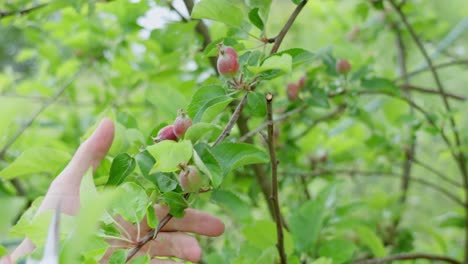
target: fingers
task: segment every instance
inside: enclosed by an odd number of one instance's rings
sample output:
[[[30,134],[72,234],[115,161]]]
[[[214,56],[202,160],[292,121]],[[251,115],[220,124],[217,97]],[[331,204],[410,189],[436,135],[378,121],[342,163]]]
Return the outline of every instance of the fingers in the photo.
[[[213,237],[221,235],[224,231],[225,227],[223,222],[218,218],[208,213],[193,209],[189,208],[185,210],[185,216],[182,218],[172,218],[161,231],[175,231],[188,232]],[[168,213],[168,208],[159,205],[155,205],[156,213],[159,220],[163,219]],[[142,230],[147,230],[151,229],[146,224],[142,224]]]
[[[197,262],[201,259],[202,251],[199,245],[197,240],[193,237],[187,234],[180,232],[163,232],[159,234],[157,239],[152,241],[146,245],[141,249],[137,255],[149,253],[153,257],[157,256],[168,257],[174,257],[185,260],[193,262]]]
[[[96,168],[105,156],[107,153],[112,143],[114,135],[114,128],[113,121],[108,118],[104,118],[94,132],[78,149],[69,164],[51,184],[47,193],[38,211],[38,213],[51,209],[55,209],[60,201],[61,202],[62,212],[69,214],[75,214],[79,207],[79,191],[81,180],[90,167]]]
[[[182,218],[172,218],[162,229],[163,232],[184,232],[193,233],[206,236],[214,237],[219,236],[224,233],[225,225],[220,219],[208,213],[189,208],[185,210],[185,216]],[[136,227],[129,223],[119,216],[115,216],[115,220],[122,226],[132,234],[132,236],[136,236]],[[167,207],[156,205],[154,205],[157,216],[160,222],[169,212]],[[151,229],[148,225],[147,226],[146,217],[140,224],[140,237],[146,235]]]
[[[114,125],[112,120],[108,118],[104,118],[100,123],[92,135],[84,142],[81,145],[64,171],[59,176],[60,178],[64,178],[68,181],[73,181],[79,185],[81,178],[91,166],[96,169],[111,147],[114,136]]]
[[[184,262],[177,262],[172,260],[160,259],[154,259],[149,263],[152,264],[181,264]]]
[[[2,257],[0,260],[0,264],[12,264],[12,262],[10,258],[8,257],[10,256],[4,256],[6,257]],[[158,262],[154,262],[156,263],[160,264]],[[168,263],[170,263],[169,261]]]

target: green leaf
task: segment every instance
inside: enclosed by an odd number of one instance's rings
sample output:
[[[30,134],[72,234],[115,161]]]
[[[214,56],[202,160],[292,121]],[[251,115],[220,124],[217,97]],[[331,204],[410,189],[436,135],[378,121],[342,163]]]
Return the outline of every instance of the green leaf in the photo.
[[[112,253],[111,257],[109,259],[109,264],[125,264],[126,258],[127,258],[127,254],[126,250],[122,249],[119,249]]]
[[[235,5],[231,1],[225,0],[202,0],[194,6],[191,17],[197,19],[209,19],[221,22],[229,25],[236,26],[240,26],[242,23],[244,15],[241,9]]]
[[[290,227],[291,233],[294,239],[297,250],[301,252],[306,250],[310,252],[313,252],[317,238],[322,228],[325,211],[325,207],[323,203],[319,201],[306,201],[299,209],[294,211],[292,216],[290,220]]]
[[[269,155],[264,151],[255,146],[249,144],[225,142],[218,145],[212,149],[212,152],[221,165],[223,169],[225,175],[227,175],[230,171],[235,169],[235,168],[247,165],[261,163],[269,163]]]
[[[49,210],[43,212],[40,214],[29,219],[24,219],[24,221],[20,221],[13,227],[9,231],[12,236],[24,238],[25,237],[29,238],[36,246],[40,247],[44,246],[47,238],[47,235],[50,224],[55,211]],[[60,237],[64,238],[68,236],[76,225],[76,221],[72,216],[61,214],[60,217],[61,226],[60,229]]]
[[[163,194],[161,198],[162,198],[164,202],[168,205],[170,209],[169,211],[174,217],[181,218],[184,216],[185,212],[184,210],[188,207],[187,201],[184,199],[182,193],[168,192]]]
[[[247,103],[244,109],[245,113],[251,116],[264,117],[266,116],[266,102],[265,95],[262,93],[258,92],[254,91],[256,92],[250,92],[248,95]]]
[[[242,231],[245,237],[249,244],[250,244],[258,249],[263,250],[267,249],[276,245],[277,237],[276,225],[273,221],[265,220],[258,220],[252,224],[245,227]],[[289,256],[294,250],[294,244],[291,236],[287,230],[283,230],[285,251]]]
[[[8,254],[8,250],[4,247],[1,245],[0,246],[0,258]]]
[[[319,255],[322,257],[328,257],[332,259],[334,264],[340,264],[351,260],[356,249],[356,246],[352,243],[346,240],[338,239],[330,240],[322,244],[319,250]]]
[[[193,96],[190,103],[188,108],[188,112],[194,123],[202,121],[207,122],[211,122],[217,115],[221,113],[224,109],[233,99],[226,95],[226,91],[223,87],[216,85],[212,85],[210,86],[205,86],[198,89]]]
[[[251,10],[248,15],[251,22],[251,23],[259,29],[263,31],[264,29],[264,24],[259,14],[259,8],[255,8]]]
[[[107,184],[108,185],[118,185],[122,183],[125,179],[128,176],[133,172],[136,166],[136,162],[134,158],[133,158],[129,155],[125,153],[121,153],[116,156],[113,160],[110,170],[109,177]]]
[[[250,66],[246,67],[252,72],[256,74],[264,72],[271,70],[279,70],[285,73],[287,73],[291,72],[292,68],[292,59],[291,55],[287,54],[283,54],[281,55],[274,55],[267,58],[261,65],[262,66]]]
[[[177,188],[178,182],[168,175],[164,173],[154,173],[156,174],[152,174],[151,176],[156,178],[156,180],[158,187],[161,192],[168,192],[173,190]]]
[[[219,186],[222,182],[223,178],[223,170],[220,164],[213,154],[209,145],[202,143],[198,143],[200,144],[195,145],[194,150],[195,148],[194,157],[194,161],[197,167],[205,174],[210,178],[212,184],[215,188]]]
[[[179,170],[179,164],[185,164],[191,159],[193,150],[191,142],[188,140],[178,142],[170,140],[166,140],[147,147],[147,149],[149,152],[157,161],[152,170],[152,172],[173,172]]]
[[[264,21],[267,21],[268,16],[270,12],[270,9],[272,0],[251,0],[247,2],[251,8],[257,8],[259,9],[258,13],[264,18]]]
[[[155,210],[153,204],[149,204],[147,208],[147,212],[146,214],[147,218],[147,222],[148,226],[154,229],[158,227],[159,221],[156,215]]]
[[[60,263],[80,263],[79,259],[89,245],[90,241],[94,241],[95,245],[100,247],[94,250],[98,252],[105,252],[108,245],[101,243],[103,239],[92,239],[95,234],[99,219],[106,213],[106,209],[117,196],[117,192],[113,191],[105,191],[99,193],[97,199],[91,203],[81,206],[79,213],[75,218],[76,221],[73,226],[73,231],[67,237],[63,244],[63,249],[60,256]],[[61,223],[61,228],[65,225]]]
[[[400,90],[392,81],[387,79],[376,77],[369,79],[363,79],[361,82],[363,88],[371,90],[386,92],[397,95],[399,94]]]
[[[156,161],[152,155],[146,150],[145,150],[137,154],[136,158],[135,158],[140,170],[144,176],[147,176],[153,167],[156,162]]]
[[[319,58],[320,57],[304,49],[298,48],[293,48],[291,49],[285,50],[278,53],[276,54],[278,55],[289,54],[292,58],[292,66],[295,67],[305,63],[309,63]]]
[[[33,174],[48,173],[56,173],[65,166],[66,163],[70,160],[71,156],[69,153],[59,150],[49,148],[41,147],[36,147],[34,148],[29,148],[26,150],[14,161],[11,164],[0,171],[0,178],[11,179],[16,177],[25,176]]]
[[[305,99],[308,104],[310,105],[328,109],[330,106],[328,101],[328,97],[327,93],[323,90],[319,88],[315,87],[312,91],[310,96],[309,96]]]
[[[134,223],[138,223],[144,218],[149,200],[144,189],[140,186],[135,183],[131,182],[126,182],[116,188],[120,192],[112,207],[114,211],[122,216],[122,218],[129,222]]]
[[[210,138],[212,135],[214,131],[216,131],[220,130],[217,126],[211,123],[199,122],[201,123],[196,123],[191,126],[186,132],[184,138],[184,139],[192,141],[192,143],[194,143],[204,138]]]
[[[151,260],[150,256],[148,255],[150,254],[145,254],[147,255],[136,256],[138,257],[133,258],[131,262],[129,263],[132,264],[149,264]]]
[[[354,228],[354,230],[359,237],[362,243],[368,247],[371,250],[375,257],[382,257],[386,256],[386,251],[382,240],[375,234],[376,233],[366,226],[361,225]]]
[[[241,219],[249,219],[251,216],[251,209],[249,205],[237,196],[237,194],[227,190],[223,190],[215,189],[211,194],[210,200],[217,204],[222,208],[226,209],[232,216]]]

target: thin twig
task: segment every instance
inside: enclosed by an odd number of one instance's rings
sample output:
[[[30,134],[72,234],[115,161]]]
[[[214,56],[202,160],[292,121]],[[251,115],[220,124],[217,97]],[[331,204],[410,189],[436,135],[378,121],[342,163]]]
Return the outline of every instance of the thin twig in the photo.
[[[303,105],[301,106],[296,108],[284,114],[273,120],[273,123],[277,123],[289,118],[290,117],[307,109],[308,105]],[[239,139],[239,142],[243,142],[247,139],[255,135],[266,128],[269,124],[269,120],[255,129],[250,131]]]
[[[168,213],[159,223],[156,229],[151,229],[151,231],[146,234],[140,241],[138,241],[134,248],[131,249],[128,254],[126,259],[126,263],[128,263],[139,250],[149,242],[154,239],[156,239],[157,236],[165,225],[173,218],[172,214]]]
[[[315,119],[312,124],[308,126],[305,130],[298,134],[299,135],[294,136],[292,140],[295,141],[298,139],[303,137],[308,133],[316,126],[321,123],[327,121],[336,117],[342,113],[343,113],[346,108],[346,105],[342,104],[344,105],[340,105],[331,112],[328,113]]]
[[[451,107],[446,95],[445,89],[440,79],[439,75],[437,71],[434,67],[432,60],[420,39],[407,19],[401,8],[396,4],[395,0],[388,0],[398,14],[401,20],[409,32],[413,40],[417,46],[424,58],[432,74],[439,92],[441,96],[443,103],[448,113],[451,113],[452,111]],[[454,138],[456,147],[458,148],[462,145],[461,142],[458,129],[455,122],[454,118],[450,115],[449,120]],[[460,152],[456,153],[452,147],[450,150],[455,160],[458,160],[459,165],[464,178],[468,186],[468,174],[466,174],[466,168],[466,164],[460,164],[461,160],[464,155],[460,155]],[[468,240],[467,243],[467,260],[468,262]],[[468,238],[468,230],[467,232],[467,240]],[[463,171],[462,167],[465,167]]]
[[[357,94],[362,95],[366,95],[377,94],[389,96],[398,99],[405,101],[406,103],[422,114],[432,127],[434,127],[440,134],[445,143],[450,150],[452,149],[452,144],[445,133],[443,129],[439,127],[429,113],[423,108],[412,100],[408,98],[399,96],[393,93],[385,91],[369,90],[358,90],[360,91],[355,91]]]
[[[203,38],[203,43],[201,51],[205,50],[206,47],[212,42],[210,34],[208,28],[205,23],[201,20],[199,20],[198,24],[197,24],[195,29]],[[189,13],[190,14],[191,14],[194,6],[194,1],[192,0],[184,0],[184,3]],[[216,73],[217,75],[218,73],[216,69],[217,61],[216,57],[209,57],[209,60],[211,65],[214,69]]]
[[[399,201],[400,205],[403,209],[406,203],[408,192],[410,188],[411,178],[411,172],[413,168],[413,159],[416,154],[416,148],[417,140],[415,131],[411,124],[405,125],[409,135],[408,146],[403,147],[404,160],[403,160],[401,180],[401,195]],[[391,25],[395,34],[396,40],[395,39],[397,50],[397,59],[399,67],[399,72],[401,76],[406,76],[408,71],[407,68],[407,51],[401,31],[396,25]],[[389,229],[389,235],[388,240],[391,244],[397,235],[397,230],[403,215],[403,210],[393,221]],[[404,96],[409,100],[412,100],[412,96],[409,89],[403,89]],[[404,85],[409,87],[409,78],[404,78]],[[409,114],[414,116],[414,107],[410,106]],[[400,7],[405,3],[403,1]]]
[[[216,140],[212,146],[214,147],[220,143],[228,136],[237,120],[244,107],[247,102],[247,99],[249,92],[246,92],[233,113],[226,127],[225,128]]]
[[[126,259],[126,263],[127,263],[137,254],[139,250],[152,240],[155,240],[160,232],[173,217],[173,215],[169,213],[158,223],[158,225],[156,229],[152,229],[140,240],[136,243],[135,247],[130,250],[128,254]],[[186,193],[185,195],[184,193],[184,199],[186,200],[190,197],[190,193]]]
[[[270,198],[274,206],[273,206],[275,218],[277,234],[277,247],[280,257],[280,264],[286,264],[287,260],[284,246],[284,242],[283,227],[280,210],[278,192],[278,175],[277,173],[278,161],[276,157],[274,129],[272,104],[273,96],[270,92],[265,96],[267,104],[268,135],[268,144],[270,156],[271,169],[272,181],[272,192]]]
[[[428,88],[421,87],[413,85],[408,84],[404,84],[400,86],[403,90],[411,90],[417,92],[429,94],[440,95],[445,96],[449,98],[461,101],[465,101],[468,99],[464,96],[448,92],[444,92],[444,94],[441,94],[439,91]]]
[[[408,254],[404,254],[394,255],[376,259],[369,259],[365,260],[355,261],[354,264],[378,264],[396,261],[401,260],[410,260],[423,259],[435,261],[441,261],[453,264],[462,264],[462,262],[447,256],[443,256],[430,254],[420,253],[410,253]]]
[[[3,147],[0,152],[0,159],[4,159],[3,158],[7,151],[16,140],[23,134],[26,129],[30,127],[39,115],[47,108],[52,104],[63,94],[66,89],[78,76],[81,73],[82,69],[80,69],[69,79],[62,85],[55,95],[50,98],[44,102],[39,109],[37,109],[29,119],[24,123],[20,127],[16,132],[7,142]]]
[[[457,182],[454,180],[445,175],[441,172],[437,170],[429,165],[413,157],[413,162],[418,165],[431,172],[438,176],[442,179],[448,183],[452,184],[453,186],[463,188],[463,186],[461,183]]]
[[[270,56],[271,55],[277,52],[285,36],[291,27],[297,17],[306,4],[307,4],[308,0],[304,0],[300,3],[299,3],[280,32],[277,37],[274,38],[274,44],[270,52]]]
[[[1,19],[5,17],[17,15],[24,15],[34,11],[42,8],[48,5],[50,3],[42,3],[29,8],[21,9],[23,10],[9,11],[0,11],[0,19]]]
[[[303,177],[309,177],[307,176],[315,177],[319,177],[324,176],[328,174],[344,174],[352,176],[374,176],[374,175],[391,178],[398,179],[401,175],[392,172],[378,171],[367,171],[351,169],[335,169],[331,170],[322,170],[315,172],[311,173],[307,172],[284,172],[290,174],[297,174]],[[439,185],[426,180],[421,178],[411,177],[410,176],[410,180],[431,188],[434,190],[439,192],[445,195],[445,196],[461,206],[465,206],[465,203],[450,191],[444,188]]]
[[[432,74],[446,110],[449,115],[449,121],[455,142],[455,148],[450,148],[450,152],[456,162],[461,174],[463,180],[465,192],[465,201],[464,205],[465,215],[465,224],[467,228],[465,228],[464,249],[464,263],[468,263],[468,172],[467,162],[465,154],[461,149],[462,144],[459,132],[454,118],[452,114],[452,110],[448,98],[445,94],[445,89],[441,81],[438,73],[426,49],[402,10],[396,3],[395,0],[388,0],[398,14],[401,20],[409,32],[413,40],[422,54]]]
[[[439,69],[457,65],[468,65],[468,59],[459,59],[461,60],[456,60],[448,62],[437,64],[432,66],[436,69]],[[399,81],[404,79],[402,78],[410,78],[430,70],[428,67],[427,67],[420,69],[410,72],[406,75],[397,77],[394,81]]]

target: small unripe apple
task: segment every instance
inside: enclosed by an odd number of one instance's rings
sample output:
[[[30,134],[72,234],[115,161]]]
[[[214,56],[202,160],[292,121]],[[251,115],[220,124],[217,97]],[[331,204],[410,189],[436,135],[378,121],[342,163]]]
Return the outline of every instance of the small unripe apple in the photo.
[[[299,92],[299,88],[298,84],[294,83],[289,83],[287,86],[287,96],[290,101],[294,101],[294,100],[298,99]]]
[[[341,74],[345,74],[351,71],[351,65],[348,60],[344,59],[341,59],[336,62],[336,71]]]
[[[202,186],[202,180],[196,167],[192,165],[188,165],[190,166],[187,166],[180,172],[179,177],[179,182],[184,192],[198,192],[199,190]]]
[[[182,138],[186,132],[188,128],[192,125],[192,121],[185,112],[181,111],[179,111],[179,115],[178,116],[175,120],[173,124],[173,131],[177,138]]]
[[[159,131],[157,136],[156,139],[157,142],[165,140],[172,140],[177,141],[177,137],[174,133],[174,127],[173,125],[169,125],[164,127],[160,130]]]
[[[219,54],[217,62],[217,69],[219,73],[223,76],[227,77],[231,77],[237,74],[239,67],[238,57],[237,53],[232,47],[228,46],[221,45],[219,50]]]

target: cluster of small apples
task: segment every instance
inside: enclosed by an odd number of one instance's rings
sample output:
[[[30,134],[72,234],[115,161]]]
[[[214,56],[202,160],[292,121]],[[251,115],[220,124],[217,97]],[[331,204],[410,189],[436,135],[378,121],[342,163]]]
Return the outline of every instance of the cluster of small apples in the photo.
[[[157,137],[153,141],[158,142],[166,140],[171,140],[176,141],[184,136],[188,128],[192,126],[192,121],[188,115],[182,110],[179,110],[177,118],[175,120],[172,125],[168,125],[159,130]]]
[[[188,128],[192,126],[192,121],[188,115],[182,110],[179,110],[178,115],[172,125],[166,126],[159,130],[157,137],[153,140],[156,142],[160,142],[166,140],[171,140],[176,141],[184,136]],[[184,192],[198,192],[202,186],[203,182],[202,178],[199,173],[197,168],[193,165],[180,165],[181,170],[179,174],[179,183],[182,188]]]
[[[300,90],[305,86],[306,76],[304,75],[296,82],[288,83],[286,90],[287,96],[290,101],[294,101],[298,99]]]

